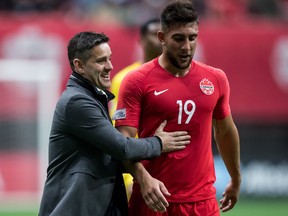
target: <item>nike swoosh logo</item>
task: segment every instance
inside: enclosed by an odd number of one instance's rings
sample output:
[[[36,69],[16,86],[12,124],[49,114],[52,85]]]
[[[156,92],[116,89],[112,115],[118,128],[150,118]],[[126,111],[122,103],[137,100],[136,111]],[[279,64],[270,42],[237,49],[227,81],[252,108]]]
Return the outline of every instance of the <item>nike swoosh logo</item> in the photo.
[[[155,89],[154,94],[156,96],[157,96],[161,94],[166,92],[167,91],[169,90],[167,89],[157,92]]]

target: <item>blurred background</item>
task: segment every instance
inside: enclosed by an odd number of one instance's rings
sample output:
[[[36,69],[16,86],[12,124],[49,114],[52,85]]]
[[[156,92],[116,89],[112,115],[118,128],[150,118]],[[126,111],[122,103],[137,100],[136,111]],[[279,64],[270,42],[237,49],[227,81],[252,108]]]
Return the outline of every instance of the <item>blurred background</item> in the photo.
[[[0,215],[36,215],[46,174],[48,155],[48,141],[52,114],[56,101],[63,90],[71,72],[68,63],[66,49],[68,41],[75,33],[86,30],[106,33],[110,37],[113,54],[112,60],[114,67],[112,77],[122,68],[141,58],[142,54],[138,44],[138,28],[140,24],[152,17],[158,17],[162,7],[168,0],[34,0],[0,0]],[[225,215],[257,216],[272,215],[283,216],[288,214],[288,78],[288,0],[192,0],[200,15],[199,33],[199,43],[195,58],[210,65],[223,69],[227,74],[231,87],[231,105],[234,117],[240,133],[243,182],[240,201],[237,207]],[[217,179],[216,185],[219,198],[229,179],[227,172],[213,144]]]

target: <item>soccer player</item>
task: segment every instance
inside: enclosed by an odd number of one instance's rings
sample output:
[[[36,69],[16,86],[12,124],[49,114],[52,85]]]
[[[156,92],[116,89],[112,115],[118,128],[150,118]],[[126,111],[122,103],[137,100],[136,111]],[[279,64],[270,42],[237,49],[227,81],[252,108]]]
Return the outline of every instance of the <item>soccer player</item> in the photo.
[[[198,16],[190,1],[172,1],[164,7],[161,13],[161,29],[158,33],[158,37],[163,47],[163,54],[149,62],[144,64],[126,76],[121,85],[118,104],[116,113],[121,112],[121,116],[116,121],[116,126],[124,135],[134,137],[137,132],[140,138],[153,134],[160,122],[167,118],[166,130],[187,130],[191,136],[191,143],[186,149],[171,153],[163,154],[159,157],[149,161],[145,160],[141,163],[129,162],[131,172],[142,177],[136,179],[129,205],[129,215],[148,216],[163,215],[160,213],[166,211],[165,215],[182,215],[220,216],[220,209],[225,212],[232,209],[237,201],[239,195],[241,179],[240,166],[240,144],[238,132],[233,120],[229,104],[230,90],[228,81],[224,72],[220,69],[212,67],[197,61],[193,60],[199,32],[198,27]],[[214,130],[214,136],[219,151],[230,175],[231,179],[223,193],[223,197],[220,201],[220,208],[216,198],[216,190],[213,185],[216,181],[212,150],[212,125]],[[166,200],[169,204],[160,201],[159,197],[166,195]],[[163,182],[166,187],[163,191]]]

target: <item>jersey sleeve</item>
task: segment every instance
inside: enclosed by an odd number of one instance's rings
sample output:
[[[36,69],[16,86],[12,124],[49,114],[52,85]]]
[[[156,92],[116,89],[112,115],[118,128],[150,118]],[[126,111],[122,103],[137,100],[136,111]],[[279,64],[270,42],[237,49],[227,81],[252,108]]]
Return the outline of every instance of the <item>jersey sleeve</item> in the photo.
[[[141,63],[137,61],[137,62],[134,63],[124,68],[116,74],[113,78],[111,82],[111,86],[110,91],[114,94],[115,98],[114,99],[110,101],[109,106],[109,112],[111,116],[115,114],[113,113],[116,111],[118,100],[118,96],[121,83],[124,78],[127,74],[141,65]]]
[[[145,76],[139,70],[135,70],[128,74],[123,80],[120,87],[118,101],[117,108],[113,117],[115,121],[115,126],[129,126],[137,128],[139,123],[141,108],[141,103],[143,95],[143,89],[145,80]]]
[[[221,70],[219,70],[217,74],[218,76],[218,81],[220,93],[220,96],[213,113],[213,118],[218,119],[222,119],[229,115],[231,111],[230,108],[229,100],[230,96],[230,87],[229,82],[225,73]]]

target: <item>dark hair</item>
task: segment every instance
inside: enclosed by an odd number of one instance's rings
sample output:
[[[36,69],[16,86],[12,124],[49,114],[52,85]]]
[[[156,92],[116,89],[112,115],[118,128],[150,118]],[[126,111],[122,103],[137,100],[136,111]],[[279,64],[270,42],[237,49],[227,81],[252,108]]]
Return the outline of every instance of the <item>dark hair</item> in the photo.
[[[146,35],[149,31],[149,25],[152,24],[156,23],[156,24],[160,23],[160,19],[158,18],[153,18],[148,20],[140,26],[140,36],[142,37]]]
[[[162,11],[160,16],[161,22],[161,26],[162,30],[169,30],[171,26],[179,25],[183,25],[190,22],[197,22],[198,24],[198,14],[196,10],[194,9],[192,1],[185,0],[181,1],[180,0],[176,0],[169,3],[164,7]]]
[[[91,49],[95,46],[103,43],[107,43],[109,41],[109,37],[104,34],[105,33],[85,32],[82,32],[75,34],[73,38],[69,41],[67,48],[68,52],[68,57],[70,65],[73,71],[74,69],[73,60],[76,58],[80,59],[81,61],[86,62],[89,58],[91,55]]]

